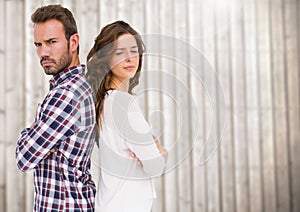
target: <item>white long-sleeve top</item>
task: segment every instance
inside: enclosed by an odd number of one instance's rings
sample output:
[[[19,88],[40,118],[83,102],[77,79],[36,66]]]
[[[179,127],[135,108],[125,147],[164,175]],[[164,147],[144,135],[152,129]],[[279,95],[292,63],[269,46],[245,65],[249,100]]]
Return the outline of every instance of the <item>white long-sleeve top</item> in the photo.
[[[141,201],[157,197],[151,178],[161,175],[164,169],[165,161],[159,152],[151,133],[151,128],[144,118],[143,114],[139,106],[135,97],[125,92],[114,90],[109,91],[104,103],[102,123],[100,133],[100,163],[101,167],[95,206],[96,211],[122,211],[122,209],[127,208]],[[130,157],[130,152],[134,152],[141,161],[144,167],[138,165],[136,160]]]

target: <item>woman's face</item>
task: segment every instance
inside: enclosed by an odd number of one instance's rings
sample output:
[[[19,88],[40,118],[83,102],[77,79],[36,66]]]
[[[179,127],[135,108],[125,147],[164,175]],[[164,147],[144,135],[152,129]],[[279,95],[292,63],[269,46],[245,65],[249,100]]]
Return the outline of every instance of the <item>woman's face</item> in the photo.
[[[119,36],[117,40],[116,41],[116,48],[114,52],[110,62],[110,67],[113,74],[114,80],[121,82],[131,79],[129,78],[133,78],[138,68],[139,64],[139,56],[138,47],[135,39],[133,35],[129,34],[124,34],[120,36]]]

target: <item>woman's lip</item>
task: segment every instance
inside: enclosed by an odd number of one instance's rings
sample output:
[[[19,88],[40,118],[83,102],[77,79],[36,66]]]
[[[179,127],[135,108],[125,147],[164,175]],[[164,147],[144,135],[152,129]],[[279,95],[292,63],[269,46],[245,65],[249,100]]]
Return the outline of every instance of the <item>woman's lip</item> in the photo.
[[[131,70],[135,67],[133,66],[128,66],[124,67],[126,70]]]

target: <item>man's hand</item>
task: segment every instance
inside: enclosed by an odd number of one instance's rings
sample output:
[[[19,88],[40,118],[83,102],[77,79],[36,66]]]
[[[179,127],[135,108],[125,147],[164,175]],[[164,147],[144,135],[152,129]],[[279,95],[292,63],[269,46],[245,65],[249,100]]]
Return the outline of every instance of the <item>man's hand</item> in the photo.
[[[47,158],[58,149],[54,148],[52,149],[45,155],[43,159],[46,159]]]

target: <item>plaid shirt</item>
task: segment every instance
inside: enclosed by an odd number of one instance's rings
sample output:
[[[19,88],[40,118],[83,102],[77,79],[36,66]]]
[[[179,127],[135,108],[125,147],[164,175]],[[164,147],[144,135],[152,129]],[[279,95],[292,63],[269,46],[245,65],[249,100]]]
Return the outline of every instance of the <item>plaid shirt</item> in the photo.
[[[94,211],[94,207],[95,185],[91,178],[90,170],[90,158],[95,140],[93,130],[96,120],[95,116],[94,103],[90,86],[86,82],[84,74],[85,66],[80,65],[61,72],[53,77],[50,81],[50,91],[38,108],[35,120],[34,127],[23,129],[17,143],[16,153],[17,165],[21,171],[26,171],[34,169],[34,184],[35,188],[34,207],[34,211]],[[56,151],[47,157],[47,153],[55,147]]]

